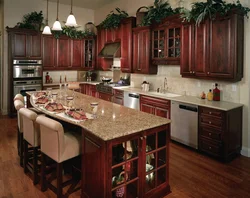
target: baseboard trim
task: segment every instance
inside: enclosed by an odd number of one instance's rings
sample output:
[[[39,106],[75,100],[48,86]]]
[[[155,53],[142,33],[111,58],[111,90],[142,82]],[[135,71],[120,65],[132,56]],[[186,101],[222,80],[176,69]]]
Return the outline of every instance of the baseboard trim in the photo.
[[[250,157],[250,148],[244,147],[242,147],[241,154],[242,155],[248,157]]]

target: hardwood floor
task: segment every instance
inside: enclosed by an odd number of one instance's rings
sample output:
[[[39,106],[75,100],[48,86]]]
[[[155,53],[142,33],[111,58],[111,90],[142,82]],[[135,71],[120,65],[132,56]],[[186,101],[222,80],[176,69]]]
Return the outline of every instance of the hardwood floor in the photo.
[[[172,193],[167,196],[169,198],[186,198],[184,197],[198,198],[215,197],[213,198],[227,197],[244,198],[250,197],[250,158],[240,156],[230,163],[226,164],[216,161],[208,157],[201,155],[196,152],[176,144],[171,143],[170,160],[170,184]],[[17,121],[6,116],[0,116],[0,168],[0,198],[51,198],[55,198],[56,196],[52,191],[48,190],[43,193],[40,190],[40,184],[34,186],[31,178],[24,174],[23,169],[19,165],[19,158],[17,154],[16,141],[17,140],[16,135]],[[80,197],[80,190],[69,197],[72,198]]]

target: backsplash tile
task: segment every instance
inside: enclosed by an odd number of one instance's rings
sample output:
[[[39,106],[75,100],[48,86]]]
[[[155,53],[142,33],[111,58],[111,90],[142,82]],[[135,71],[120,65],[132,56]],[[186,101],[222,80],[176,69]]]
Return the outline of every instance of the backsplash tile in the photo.
[[[239,82],[235,83],[216,81],[201,80],[197,79],[186,78],[182,78],[180,74],[180,66],[158,66],[158,75],[151,75],[131,74],[131,85],[139,88],[141,87],[141,83],[145,80],[150,83],[150,90],[156,91],[158,88],[163,87],[165,77],[167,78],[167,82],[168,92],[176,93],[182,95],[199,96],[203,90],[206,94],[209,92],[209,89],[213,89],[213,84],[218,82],[221,93],[221,100],[239,103],[240,101],[240,89]],[[232,89],[232,85],[236,85],[236,89],[234,92]]]
[[[50,76],[53,80],[54,83],[60,82],[60,76],[61,74],[62,82],[64,82],[65,76],[66,74],[67,81],[77,81],[77,71],[50,71],[48,72]],[[44,82],[45,84],[45,77],[47,72],[43,72],[43,76]]]

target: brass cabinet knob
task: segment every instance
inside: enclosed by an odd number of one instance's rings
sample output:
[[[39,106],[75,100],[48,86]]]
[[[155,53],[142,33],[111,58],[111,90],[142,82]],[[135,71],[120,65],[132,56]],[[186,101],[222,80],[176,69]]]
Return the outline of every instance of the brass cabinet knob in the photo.
[[[210,124],[213,122],[209,121],[209,125]]]
[[[209,149],[211,150],[212,148],[210,145]]]
[[[210,116],[212,113],[213,112],[209,112]]]
[[[143,137],[140,137],[141,140],[143,140]]]
[[[210,73],[211,72],[207,72],[208,76]]]
[[[192,73],[192,71],[189,72]]]
[[[211,133],[209,133],[209,136],[211,136]]]

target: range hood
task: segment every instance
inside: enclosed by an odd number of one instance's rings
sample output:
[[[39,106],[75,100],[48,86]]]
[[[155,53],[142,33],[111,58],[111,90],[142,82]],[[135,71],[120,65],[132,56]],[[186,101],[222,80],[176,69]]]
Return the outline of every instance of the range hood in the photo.
[[[120,58],[121,56],[120,42],[116,42],[112,43],[106,43],[102,50],[101,51],[98,55],[99,57],[110,58]]]

